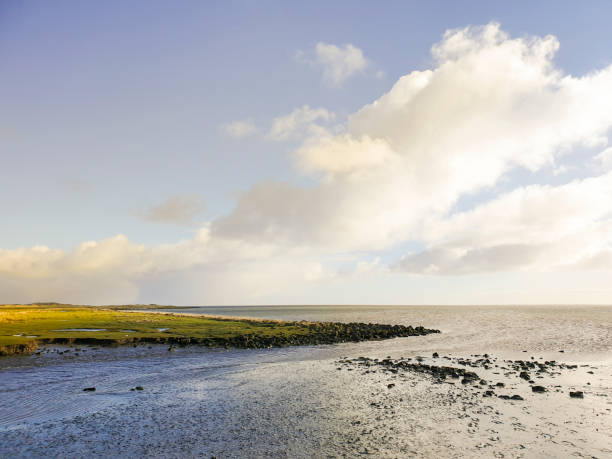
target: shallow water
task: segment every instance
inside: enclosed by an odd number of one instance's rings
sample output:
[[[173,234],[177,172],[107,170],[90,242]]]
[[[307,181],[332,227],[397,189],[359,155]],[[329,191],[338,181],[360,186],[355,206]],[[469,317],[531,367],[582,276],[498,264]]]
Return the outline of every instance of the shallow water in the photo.
[[[361,454],[376,457],[492,457],[538,457],[581,456],[612,457],[612,307],[340,307],[257,307],[188,309],[184,312],[299,320],[322,320],[397,323],[439,328],[441,334],[373,342],[263,350],[217,350],[189,348],[168,352],[167,346],[109,349],[83,349],[60,355],[55,348],[39,357],[0,359],[0,457],[80,456],[86,455],[185,457],[354,457]],[[546,394],[532,394],[528,384],[515,376],[505,378],[499,371],[478,369],[478,374],[490,381],[505,380],[507,394],[521,394],[526,400],[519,402],[485,398],[471,388],[433,383],[431,377],[415,374],[366,373],[360,370],[337,369],[339,358],[365,356],[373,358],[425,356],[425,362],[437,363],[430,358],[433,351],[453,358],[488,353],[499,359],[538,359],[580,364],[579,368],[537,381],[550,389]],[[569,399],[568,390],[584,390],[584,400]],[[82,388],[94,386],[96,392],[83,392]],[[145,387],[143,391],[130,391],[137,386]]]
[[[206,307],[175,310],[179,312],[294,320],[314,320],[348,322],[372,322],[394,324],[422,325],[428,328],[436,328],[442,330],[442,335],[429,335],[410,344],[414,350],[428,350],[434,347],[446,351],[479,351],[485,348],[505,353],[522,351],[552,353],[562,350],[567,354],[573,354],[578,357],[607,357],[612,351],[612,306],[389,306],[294,306],[290,307],[276,306],[255,307],[251,306],[236,307]]]

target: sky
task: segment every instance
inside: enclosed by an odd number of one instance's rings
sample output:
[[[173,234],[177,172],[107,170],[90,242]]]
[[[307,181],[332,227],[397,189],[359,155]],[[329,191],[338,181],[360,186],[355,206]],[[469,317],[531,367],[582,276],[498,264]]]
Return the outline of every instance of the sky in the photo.
[[[194,305],[315,304],[612,304],[612,28],[612,4],[607,1],[427,2],[133,1],[1,1],[0,13],[0,303],[51,301],[87,304],[149,303]]]

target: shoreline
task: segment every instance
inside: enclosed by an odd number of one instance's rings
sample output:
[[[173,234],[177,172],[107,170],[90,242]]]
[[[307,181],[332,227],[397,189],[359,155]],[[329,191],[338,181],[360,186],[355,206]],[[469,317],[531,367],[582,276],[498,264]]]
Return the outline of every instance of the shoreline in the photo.
[[[353,322],[349,323],[333,322],[289,321],[170,312],[166,311],[148,311],[129,309],[109,309],[101,307],[62,305],[5,305],[0,307],[0,356],[23,355],[35,354],[40,345],[81,345],[114,346],[148,344],[164,344],[170,347],[196,345],[209,347],[258,349],[276,347],[331,344],[348,342],[375,341],[400,337],[421,336],[441,331],[420,326],[391,325]]]
[[[107,457],[177,457],[281,457],[356,456],[385,457],[564,457],[579,456],[609,457],[612,436],[608,428],[612,414],[612,361],[610,357],[610,315],[605,311],[561,315],[552,308],[545,314],[517,314],[516,310],[504,310],[493,316],[485,311],[468,313],[433,312],[428,316],[417,313],[330,315],[301,314],[283,318],[363,322],[414,323],[444,331],[414,339],[396,339],[327,345],[263,349],[216,348],[195,346],[177,347],[160,344],[112,347],[50,345],[38,355],[0,359],[4,398],[0,396],[0,457],[81,457],[86,454]],[[157,321],[183,320],[200,322],[202,318],[162,312],[146,316]],[[216,321],[202,320],[218,332],[233,324],[250,328],[249,322],[227,321],[225,316]],[[296,332],[281,321],[259,330]],[[131,313],[122,313],[126,320],[142,316]],[[259,326],[272,323],[258,318]],[[111,325],[97,322],[100,329]]]

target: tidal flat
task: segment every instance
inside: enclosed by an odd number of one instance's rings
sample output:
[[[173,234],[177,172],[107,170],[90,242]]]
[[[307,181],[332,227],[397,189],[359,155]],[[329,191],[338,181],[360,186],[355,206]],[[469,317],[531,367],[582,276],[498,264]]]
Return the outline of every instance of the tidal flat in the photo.
[[[0,457],[233,457],[537,457],[612,457],[612,307],[347,307],[303,308],[269,308],[252,314],[280,319],[402,323],[421,323],[442,333],[382,340],[259,349],[180,347],[169,353],[167,344],[112,347],[83,345],[79,356],[75,356],[75,346],[45,345],[41,354],[0,358]],[[246,316],[248,308],[226,311]],[[570,395],[581,391],[581,398]]]

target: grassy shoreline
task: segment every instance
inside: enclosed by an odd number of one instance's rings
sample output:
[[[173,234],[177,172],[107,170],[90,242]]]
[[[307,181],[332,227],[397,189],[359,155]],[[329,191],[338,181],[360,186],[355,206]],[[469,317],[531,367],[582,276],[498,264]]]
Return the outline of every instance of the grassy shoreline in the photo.
[[[144,343],[162,343],[181,346],[193,344],[214,347],[260,348],[296,345],[329,344],[351,341],[377,340],[397,337],[422,335],[440,332],[421,327],[375,324],[319,322],[299,322],[172,313],[144,310],[150,308],[163,308],[157,305],[87,306],[46,303],[23,305],[0,305],[0,356],[35,353],[40,344],[86,344],[110,346]]]

